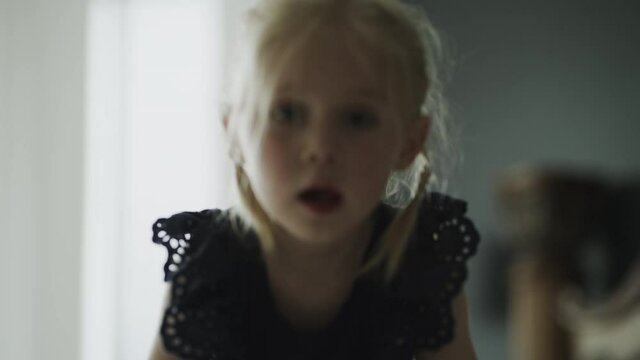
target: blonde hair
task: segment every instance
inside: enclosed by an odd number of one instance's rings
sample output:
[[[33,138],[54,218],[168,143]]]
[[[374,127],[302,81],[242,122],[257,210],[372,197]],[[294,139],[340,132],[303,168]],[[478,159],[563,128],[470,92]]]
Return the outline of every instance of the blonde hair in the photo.
[[[398,269],[410,234],[414,226],[419,206],[428,185],[446,186],[441,173],[446,172],[443,156],[448,153],[449,137],[444,119],[447,114],[438,67],[442,59],[440,38],[423,12],[398,0],[261,0],[247,12],[245,33],[239,42],[237,66],[232,84],[228,129],[231,155],[235,162],[235,181],[240,201],[239,208],[231,211],[235,230],[244,233],[254,229],[264,251],[271,252],[274,248],[271,220],[255,197],[249,179],[241,166],[242,160],[238,139],[240,133],[261,134],[266,121],[257,121],[266,117],[276,81],[286,61],[304,46],[309,46],[310,39],[327,26],[344,28],[359,43],[385,62],[388,91],[396,96],[404,118],[414,122],[422,115],[429,116],[431,124],[430,136],[411,166],[404,170],[393,172],[388,180],[382,201],[398,209],[395,216],[382,235],[372,255],[362,267],[360,275],[380,266],[384,267],[385,280],[390,281]],[[392,90],[390,78],[394,80]]]

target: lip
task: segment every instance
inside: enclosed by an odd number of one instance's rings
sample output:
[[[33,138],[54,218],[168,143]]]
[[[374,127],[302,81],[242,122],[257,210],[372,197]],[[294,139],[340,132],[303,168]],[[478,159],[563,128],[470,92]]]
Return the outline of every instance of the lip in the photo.
[[[331,181],[327,180],[326,180],[317,179],[310,182],[304,187],[300,190],[300,193],[310,190],[315,189],[319,189],[331,191],[336,193],[340,193],[340,192],[336,186]]]

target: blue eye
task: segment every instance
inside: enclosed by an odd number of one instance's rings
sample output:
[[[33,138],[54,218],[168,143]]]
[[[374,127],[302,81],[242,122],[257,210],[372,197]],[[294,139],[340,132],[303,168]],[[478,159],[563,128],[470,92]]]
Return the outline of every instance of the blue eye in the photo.
[[[375,114],[371,112],[365,111],[354,111],[348,113],[346,119],[348,126],[358,129],[367,129],[372,127],[377,124],[377,118]]]
[[[278,104],[271,110],[270,115],[271,119],[277,123],[286,124],[292,124],[303,120],[305,115],[305,111],[304,107],[298,104],[291,102],[285,102]]]

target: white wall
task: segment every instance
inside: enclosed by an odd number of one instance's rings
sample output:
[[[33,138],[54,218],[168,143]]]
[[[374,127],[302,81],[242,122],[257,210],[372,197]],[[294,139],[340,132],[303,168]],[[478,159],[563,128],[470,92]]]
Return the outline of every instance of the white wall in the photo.
[[[76,359],[78,352],[80,283],[83,209],[82,204],[84,82],[84,2],[80,0],[23,0],[17,1],[3,0],[0,5],[0,220],[2,255],[0,271],[5,280],[0,301],[0,316],[3,320],[0,332],[0,359]]]
[[[455,192],[469,201],[469,211],[484,238],[477,256],[471,263],[470,294],[472,332],[480,358],[501,360],[507,358],[508,331],[502,318],[495,319],[484,313],[483,302],[497,292],[505,278],[496,277],[492,262],[502,234],[496,203],[497,179],[507,167],[522,163],[556,165],[568,171],[576,169],[601,175],[612,180],[637,178],[640,170],[640,125],[637,108],[640,101],[640,46],[640,3],[636,1],[616,0],[553,0],[519,1],[505,0],[456,2],[445,0],[432,0],[423,2],[433,22],[443,30],[453,42],[455,51],[453,79],[448,92],[456,122],[463,125],[462,144],[465,160],[453,187]]]

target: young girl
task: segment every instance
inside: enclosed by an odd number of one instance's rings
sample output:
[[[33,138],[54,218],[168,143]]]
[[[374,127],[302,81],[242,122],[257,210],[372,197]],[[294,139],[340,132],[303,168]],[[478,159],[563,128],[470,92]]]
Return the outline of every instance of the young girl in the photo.
[[[262,0],[248,12],[246,33],[241,42],[229,111],[222,121],[229,136],[230,156],[234,160],[239,203],[237,207],[181,213],[155,222],[153,241],[167,247],[170,256],[165,266],[165,281],[171,282],[153,359],[179,358],[200,359],[475,359],[469,336],[465,298],[462,285],[466,277],[466,260],[475,253],[479,235],[465,215],[466,203],[425,189],[442,166],[444,138],[443,103],[436,65],[439,41],[426,19],[417,10],[397,0]]]

